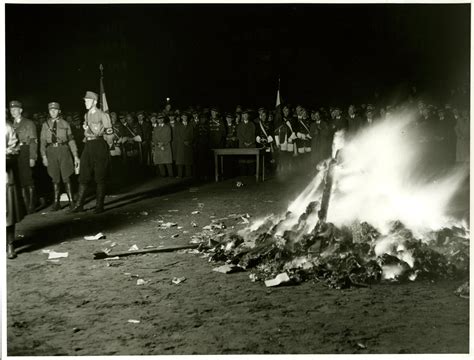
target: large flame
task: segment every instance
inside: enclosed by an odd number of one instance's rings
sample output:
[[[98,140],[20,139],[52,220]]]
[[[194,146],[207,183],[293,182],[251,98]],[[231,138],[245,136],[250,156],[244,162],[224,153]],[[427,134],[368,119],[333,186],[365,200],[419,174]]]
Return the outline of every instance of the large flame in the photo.
[[[423,134],[417,133],[413,113],[406,112],[395,115],[384,121],[378,121],[352,138],[343,141],[342,161],[336,166],[333,189],[328,211],[327,220],[337,226],[348,225],[356,221],[366,221],[376,228],[383,234],[387,233],[392,222],[396,220],[401,222],[418,237],[428,232],[460,223],[448,216],[448,204],[466,176],[468,169],[456,169],[447,174],[433,176],[421,171],[427,151],[426,144],[423,140]],[[288,208],[294,214],[280,226],[280,233],[295,224],[310,202],[320,201],[325,173],[320,170],[313,180]],[[316,216],[307,220],[309,232],[318,220]],[[327,166],[327,162],[319,165],[322,169]]]

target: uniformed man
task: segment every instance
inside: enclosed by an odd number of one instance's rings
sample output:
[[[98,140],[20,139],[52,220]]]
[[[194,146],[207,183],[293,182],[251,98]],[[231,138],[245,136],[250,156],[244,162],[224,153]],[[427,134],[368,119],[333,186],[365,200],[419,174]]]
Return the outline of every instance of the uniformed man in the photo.
[[[209,145],[210,149],[224,148],[225,144],[225,138],[226,132],[224,124],[217,108],[213,107],[211,110],[211,117],[209,123]]]
[[[19,139],[20,149],[17,159],[18,163],[19,181],[22,191],[24,202],[29,214],[33,213],[35,209],[35,186],[32,174],[32,169],[35,165],[37,158],[37,142],[37,132],[35,124],[30,120],[22,117],[23,108],[21,102],[15,100],[10,102],[9,106],[11,115],[13,119],[13,123],[12,125]]]
[[[294,142],[297,138],[295,130],[294,118],[291,114],[289,105],[284,105],[282,108],[282,118],[280,123],[276,125],[274,136],[275,143],[279,154],[278,171],[284,173],[291,171],[292,167],[292,157],[297,154]]]
[[[56,211],[60,210],[60,182],[63,181],[70,204],[70,208],[73,209],[75,205],[73,200],[71,183],[70,178],[74,171],[74,167],[79,165],[79,160],[77,147],[69,123],[64,120],[61,116],[60,104],[56,102],[50,102],[48,106],[50,117],[42,126],[40,138],[40,151],[42,156],[43,164],[47,167],[48,173],[53,182],[54,192],[54,204],[52,210]],[[71,152],[74,159],[74,164],[71,156]]]
[[[107,114],[97,108],[98,95],[91,91],[87,91],[84,98],[85,106],[88,111],[84,117],[84,134],[86,141],[84,149],[80,161],[79,188],[78,201],[72,212],[82,212],[88,183],[94,178],[96,185],[96,205],[94,213],[100,213],[104,211],[105,188],[106,173],[109,160],[109,150],[113,145],[113,131],[111,121]]]
[[[297,150],[300,157],[300,161],[306,159],[306,155],[311,152],[311,145],[310,124],[310,120],[306,109],[300,106],[300,111],[297,118],[295,125],[296,129],[295,129],[297,137],[296,142]]]
[[[256,120],[256,142],[260,148],[261,147],[266,148],[267,152],[272,152],[273,143],[273,139],[272,135],[274,130],[271,128],[271,124],[268,120],[267,112],[264,108],[262,111],[259,108],[259,116]]]
[[[150,123],[145,118],[145,114],[142,110],[137,113],[137,122],[136,127],[138,136],[139,134],[142,140],[141,144],[142,148],[142,164],[145,166],[151,166],[151,151],[150,144],[152,136],[152,128]]]
[[[238,146],[237,131],[237,126],[233,123],[234,119],[232,114],[231,113],[227,113],[225,117],[226,121],[226,136],[225,147],[228,148],[237,148]]]

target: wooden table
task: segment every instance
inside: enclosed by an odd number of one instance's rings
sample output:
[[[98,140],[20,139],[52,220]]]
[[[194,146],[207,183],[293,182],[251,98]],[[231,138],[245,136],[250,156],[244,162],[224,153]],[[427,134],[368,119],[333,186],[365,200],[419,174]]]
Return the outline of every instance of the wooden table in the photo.
[[[260,158],[262,158],[262,181],[266,180],[264,177],[265,173],[264,169],[265,165],[265,153],[266,149],[262,148],[222,148],[220,149],[212,149],[214,153],[215,171],[215,181],[218,182],[219,180],[219,163],[218,159],[220,156],[220,170],[222,175],[224,164],[223,157],[227,155],[251,155],[256,156],[256,181],[259,182],[260,164]]]

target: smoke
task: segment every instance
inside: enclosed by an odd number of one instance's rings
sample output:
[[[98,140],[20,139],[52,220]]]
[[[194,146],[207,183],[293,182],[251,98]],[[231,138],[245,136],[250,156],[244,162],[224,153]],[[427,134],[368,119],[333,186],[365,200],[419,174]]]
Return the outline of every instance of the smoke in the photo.
[[[407,112],[392,116],[388,119],[377,123],[346,142],[342,155],[343,161],[336,169],[336,182],[328,213],[328,220],[336,225],[346,225],[356,221],[366,221],[383,233],[387,233],[392,222],[398,220],[417,235],[454,225],[455,220],[448,217],[449,203],[467,175],[467,169],[456,169],[447,174],[434,176],[430,168],[433,150],[424,139],[426,129],[417,128],[413,113]]]
[[[413,112],[404,111],[393,115],[383,121],[377,121],[351,138],[346,137],[343,142],[338,136],[338,142],[345,144],[335,170],[334,183],[328,210],[327,221],[339,226],[365,221],[375,227],[383,234],[387,234],[393,221],[400,221],[417,236],[422,236],[432,231],[461,224],[449,216],[449,204],[453,196],[458,190],[468,173],[468,169],[454,169],[447,173],[446,171],[433,174],[429,161],[433,158],[429,148],[425,131],[417,126]],[[320,202],[324,183],[324,174],[328,164],[327,160],[318,165],[319,171],[310,183],[291,204],[288,210],[292,213],[278,226],[278,235],[297,223],[299,217],[312,201]],[[317,215],[306,219],[309,233],[318,220]]]

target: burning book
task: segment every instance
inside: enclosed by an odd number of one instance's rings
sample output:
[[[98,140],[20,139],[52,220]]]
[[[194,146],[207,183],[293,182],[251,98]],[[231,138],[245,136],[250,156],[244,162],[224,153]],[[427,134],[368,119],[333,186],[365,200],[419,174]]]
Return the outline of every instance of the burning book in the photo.
[[[366,286],[383,281],[412,281],[422,278],[452,278],[468,272],[469,260],[469,231],[466,224],[447,215],[449,202],[466,177],[466,169],[457,169],[446,177],[426,180],[418,176],[420,144],[406,130],[412,120],[409,115],[401,115],[399,119],[381,122],[359,134],[349,141],[339,142],[344,145],[343,149],[333,149],[334,158],[324,161],[318,165],[318,171],[310,183],[292,203],[285,214],[277,216],[272,215],[253,221],[244,229],[236,233],[221,231],[220,236],[202,245],[200,249],[209,254],[211,261],[224,261],[250,271],[254,280],[270,280],[287,274],[292,284],[307,280],[321,281],[332,287]]]

